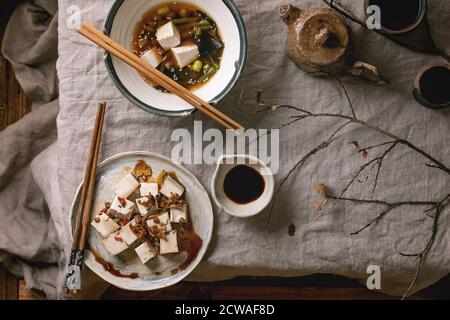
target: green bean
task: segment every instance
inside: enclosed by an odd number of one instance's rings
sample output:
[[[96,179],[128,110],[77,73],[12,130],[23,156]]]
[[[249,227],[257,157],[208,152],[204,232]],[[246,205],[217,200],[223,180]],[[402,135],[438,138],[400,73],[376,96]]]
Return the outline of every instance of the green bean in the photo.
[[[205,64],[203,67],[203,72],[206,73],[208,72],[211,67],[211,65],[209,64]]]
[[[193,17],[191,18],[185,18],[173,19],[172,22],[176,25],[180,25],[184,24],[191,23],[199,21],[199,18],[197,17]]]
[[[202,32],[201,28],[198,26],[197,25],[194,29],[195,36],[197,37],[201,36]]]
[[[209,57],[211,62],[215,69],[219,69],[220,67],[220,66],[214,59],[211,54],[208,54],[208,58]]]
[[[201,60],[197,60],[193,63],[192,68],[192,70],[196,72],[202,71],[201,70],[203,66],[203,62]]]
[[[208,71],[207,73],[206,73],[198,79],[199,84],[200,83],[203,83],[209,80],[217,71],[214,67],[211,67]]]

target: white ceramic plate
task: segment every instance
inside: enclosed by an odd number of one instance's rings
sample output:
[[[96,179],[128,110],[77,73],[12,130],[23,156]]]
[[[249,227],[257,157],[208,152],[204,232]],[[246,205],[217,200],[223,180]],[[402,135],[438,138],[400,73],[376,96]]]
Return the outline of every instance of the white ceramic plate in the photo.
[[[135,253],[131,252],[123,257],[113,257],[104,248],[101,242],[102,238],[100,234],[90,226],[88,243],[102,258],[111,263],[124,274],[139,273],[138,279],[119,278],[104,270],[103,266],[95,260],[95,256],[88,250],[85,256],[85,264],[95,273],[109,283],[122,289],[136,291],[146,291],[155,290],[176,284],[193,271],[203,258],[211,239],[213,228],[213,209],[208,194],[203,186],[193,174],[183,167],[173,164],[170,159],[158,154],[146,152],[128,152],[111,157],[100,164],[97,173],[95,199],[93,206],[93,213],[99,212],[104,207],[104,203],[114,198],[113,187],[126,175],[127,171],[133,168],[138,160],[144,160],[152,167],[155,177],[161,170],[174,171],[187,190],[186,199],[190,206],[190,213],[194,229],[203,241],[203,245],[196,259],[184,270],[172,275],[171,271],[176,268],[185,261],[187,254],[182,253],[170,258],[160,256],[154,259],[146,265],[142,264]],[[71,207],[72,223],[75,218],[81,192],[80,186]],[[90,222],[94,218],[92,214]]]
[[[247,52],[247,42],[245,26],[237,8],[232,0],[185,0],[181,2],[195,5],[209,15],[217,24],[220,35],[225,45],[220,69],[210,81],[194,92],[204,100],[214,104],[220,101],[232,88],[238,80],[245,64]],[[107,68],[118,89],[132,102],[144,110],[167,116],[183,116],[191,114],[194,110],[192,106],[173,94],[163,93],[148,85],[136,71],[118,59],[107,54],[105,59]],[[104,32],[125,47],[131,50],[134,28],[148,10],[169,2],[168,0],[116,0],[108,15],[105,23]]]

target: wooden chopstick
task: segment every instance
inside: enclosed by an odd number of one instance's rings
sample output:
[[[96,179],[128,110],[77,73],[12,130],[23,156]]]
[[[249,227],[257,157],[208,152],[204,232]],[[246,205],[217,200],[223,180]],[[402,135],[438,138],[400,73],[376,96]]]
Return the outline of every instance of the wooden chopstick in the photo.
[[[75,225],[75,230],[73,239],[72,250],[68,270],[66,277],[66,288],[68,291],[70,288],[75,295],[78,291],[78,287],[81,282],[81,267],[83,263],[84,249],[85,249],[87,234],[95,188],[95,179],[98,160],[101,144],[104,120],[106,108],[106,103],[100,103],[98,109],[87,164],[82,189]]]
[[[83,216],[81,234],[79,247],[78,249],[82,251],[85,249],[86,245],[87,234],[89,226],[90,218],[95,191],[95,181],[99,156],[102,137],[104,120],[106,108],[106,103],[102,103],[102,111],[100,118],[100,122],[94,154],[93,160],[90,172],[89,185],[87,193],[87,197]]]
[[[120,52],[129,57],[134,61],[141,64],[148,70],[156,76],[159,77],[164,81],[172,85],[176,89],[180,91],[185,94],[193,100],[202,105],[209,110],[215,114],[228,122],[233,125],[238,129],[244,130],[244,127],[217,109],[194,94],[190,91],[155,68],[148,64],[139,57],[127,50],[122,46],[90,24],[86,23],[82,26],[91,32],[96,35],[104,41],[111,46],[115,48]]]
[[[168,77],[156,69],[146,63],[141,59],[107,36],[89,24],[85,24],[77,31],[110,53],[145,75],[152,81],[178,96],[204,113],[212,119],[229,129],[245,131],[244,127],[208,103],[204,101],[190,91]]]
[[[73,238],[72,251],[75,251],[79,249],[80,238],[81,234],[81,226],[85,209],[86,200],[90,181],[92,166],[94,159],[97,147],[98,141],[98,137],[102,119],[104,113],[105,103],[99,104],[95,123],[90,149],[88,160],[85,171],[84,180],[76,219],[74,235]]]

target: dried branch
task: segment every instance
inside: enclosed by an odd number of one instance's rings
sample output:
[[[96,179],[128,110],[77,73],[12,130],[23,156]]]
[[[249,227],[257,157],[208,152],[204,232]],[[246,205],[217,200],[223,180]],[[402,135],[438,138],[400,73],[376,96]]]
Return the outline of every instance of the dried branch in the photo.
[[[357,119],[354,107],[352,101],[344,84],[340,78],[338,76],[334,75],[335,78],[341,87],[344,93],[347,100],[352,113],[353,118],[356,119]]]
[[[413,254],[409,254],[401,253],[402,256],[407,257],[418,257],[418,263],[414,277],[410,285],[405,293],[402,298],[402,300],[407,299],[410,295],[417,281],[418,281],[423,264],[434,243],[437,234],[438,228],[438,224],[441,213],[444,205],[450,198],[450,194],[448,194],[443,200],[433,205],[427,212],[435,211],[435,214],[433,218],[432,232],[428,241],[426,245],[423,250],[419,253]]]
[[[313,149],[300,159],[296,164],[289,172],[281,182],[278,187],[275,193],[269,213],[267,221],[267,224],[269,224],[271,220],[274,207],[278,199],[280,191],[284,185],[295,171],[299,170],[306,164],[307,160],[322,150],[326,149],[335,139],[339,132],[343,130],[347,125],[351,124],[351,122],[347,121],[336,130],[333,133],[326,141],[320,144]]]
[[[444,205],[450,198],[450,194],[446,196],[441,202],[425,201],[410,201],[390,202],[379,200],[370,200],[346,198],[345,195],[356,180],[361,181],[360,176],[367,168],[371,167],[370,170],[377,168],[371,194],[373,199],[378,184],[381,171],[385,159],[397,146],[401,145],[406,147],[420,155],[429,161],[426,166],[432,168],[436,168],[450,175],[450,168],[440,161],[422,149],[390,132],[370,123],[357,118],[352,102],[343,82],[338,78],[336,78],[344,93],[352,113],[352,116],[336,113],[317,113],[311,112],[302,108],[288,105],[279,105],[269,106],[256,112],[275,112],[281,110],[288,110],[297,112],[297,115],[290,116],[288,121],[280,126],[280,129],[294,125],[306,119],[325,118],[331,118],[339,120],[346,120],[327,140],[318,145],[299,160],[282,180],[277,189],[268,215],[267,224],[271,221],[272,215],[281,190],[288,180],[296,171],[300,171],[308,160],[312,157],[330,146],[335,140],[337,135],[347,126],[351,124],[355,124],[380,134],[390,139],[389,141],[369,146],[361,149],[358,142],[351,142],[358,148],[358,153],[362,153],[365,158],[368,156],[368,151],[386,146],[390,146],[385,151],[378,156],[362,165],[356,172],[339,195],[340,196],[325,195],[324,201],[318,207],[319,212],[326,199],[326,198],[335,200],[331,207],[325,212],[321,212],[306,226],[305,231],[312,224],[325,214],[329,212],[341,201],[350,201],[354,202],[379,204],[386,207],[379,214],[365,225],[351,234],[356,235],[366,230],[380,222],[384,217],[395,209],[404,206],[431,206],[427,213],[434,212],[432,233],[423,251],[417,254],[402,254],[402,256],[411,257],[417,257],[419,261],[414,278],[402,299],[406,299],[412,291],[420,275],[421,269],[425,259],[432,247],[438,230],[438,221]],[[324,1],[332,5],[337,1],[325,0]]]
[[[357,235],[374,225],[378,223],[382,218],[393,210],[400,207],[405,206],[436,206],[439,202],[427,201],[408,201],[390,202],[379,200],[358,199],[350,198],[345,198],[343,197],[339,198],[333,195],[325,194],[326,198],[330,199],[346,201],[358,203],[371,204],[379,204],[385,206],[385,210],[381,211],[378,215],[363,227],[351,233],[351,235]]]
[[[428,160],[432,162],[436,167],[450,175],[450,169],[440,161],[435,158],[423,150],[406,140],[402,139],[394,134],[389,132],[386,130],[365,121],[358,119],[353,118],[353,117],[337,113],[313,113],[304,109],[296,107],[285,105],[279,105],[281,106],[268,107],[258,111],[259,112],[272,111],[274,112],[281,109],[287,109],[295,110],[302,113],[301,115],[293,116],[291,118],[290,125],[295,124],[303,120],[313,118],[331,118],[344,119],[356,124],[374,131],[394,140],[396,144],[401,144],[405,146],[418,153]]]

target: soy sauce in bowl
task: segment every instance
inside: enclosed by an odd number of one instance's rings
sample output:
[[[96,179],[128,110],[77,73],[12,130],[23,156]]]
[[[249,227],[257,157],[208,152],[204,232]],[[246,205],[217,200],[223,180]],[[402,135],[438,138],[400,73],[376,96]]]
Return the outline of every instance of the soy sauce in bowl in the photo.
[[[263,194],[265,190],[265,181],[262,175],[255,169],[246,165],[240,165],[233,168],[226,174],[223,187],[225,194],[229,199],[237,204],[242,205],[249,204],[259,199]]]

